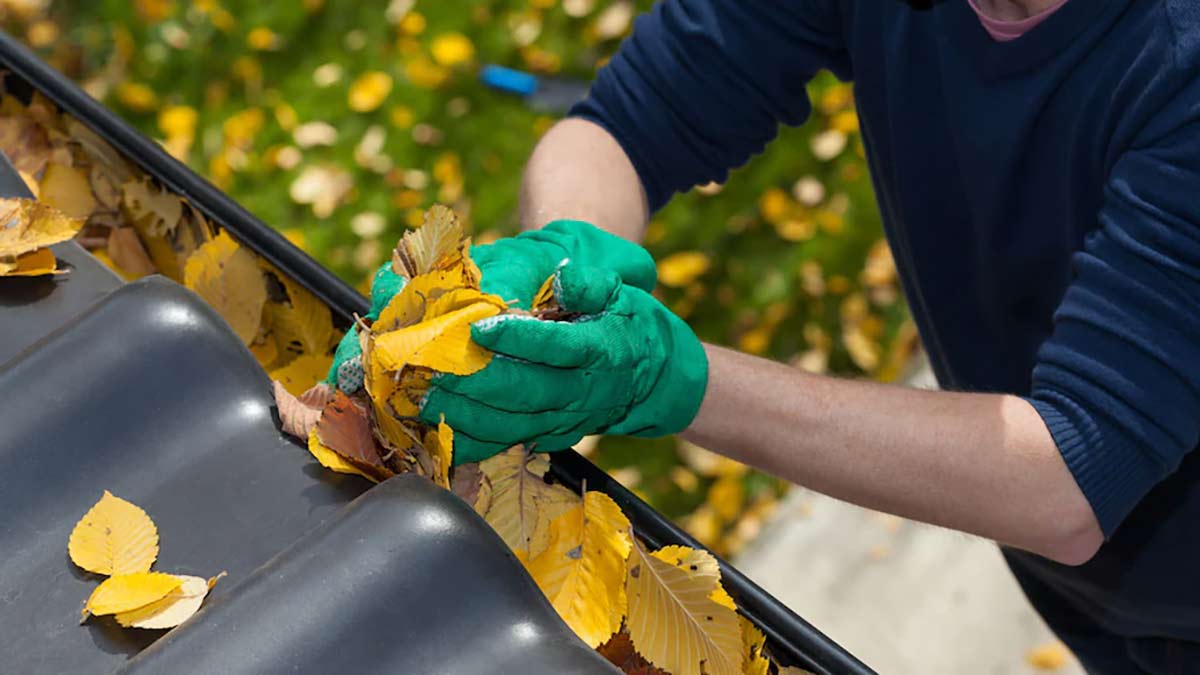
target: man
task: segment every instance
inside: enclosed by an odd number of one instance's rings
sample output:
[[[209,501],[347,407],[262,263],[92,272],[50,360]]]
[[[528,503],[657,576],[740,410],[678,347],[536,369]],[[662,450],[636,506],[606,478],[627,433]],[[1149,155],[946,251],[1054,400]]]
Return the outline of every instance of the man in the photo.
[[[717,180],[761,150],[781,124],[800,124],[811,112],[804,85],[823,67],[854,83],[863,136],[889,239],[911,307],[943,393],[820,377],[698,341],[685,324],[652,298],[653,265],[641,249],[579,222],[566,221],[476,250],[486,289],[527,306],[540,281],[554,271],[559,302],[580,316],[572,321],[500,320],[475,326],[474,338],[499,356],[474,376],[436,378],[421,414],[430,421],[443,414],[455,429],[457,458],[476,459],[519,441],[556,451],[590,433],[663,434],[677,432],[705,447],[844,500],[996,540],[1032,602],[1092,673],[1200,673],[1200,462],[1190,452],[1200,440],[1200,91],[1200,4],[1181,0],[951,0],[926,11],[880,0],[665,0],[638,21],[633,34],[595,81],[588,99],[544,137],[528,164],[523,190],[523,221],[532,228],[563,218],[582,219],[628,240],[640,239],[649,214],[680,190]]]

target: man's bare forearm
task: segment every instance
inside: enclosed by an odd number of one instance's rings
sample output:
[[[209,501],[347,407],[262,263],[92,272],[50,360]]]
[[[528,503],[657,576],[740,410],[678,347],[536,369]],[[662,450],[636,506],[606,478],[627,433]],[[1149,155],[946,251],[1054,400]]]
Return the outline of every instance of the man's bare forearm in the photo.
[[[1104,538],[1088,502],[1073,479],[1038,413],[1025,400],[1008,395],[936,392],[810,375],[783,365],[709,345],[710,381],[699,415],[683,436],[698,444],[829,495],[861,505],[983,536],[1070,564],[1080,564],[1091,557]]]
[[[583,220],[632,241],[641,241],[648,217],[646,198],[634,167],[615,139],[601,127],[582,119],[567,119],[553,127],[541,140],[527,164],[521,194],[521,222],[526,229],[535,229],[559,218]]]

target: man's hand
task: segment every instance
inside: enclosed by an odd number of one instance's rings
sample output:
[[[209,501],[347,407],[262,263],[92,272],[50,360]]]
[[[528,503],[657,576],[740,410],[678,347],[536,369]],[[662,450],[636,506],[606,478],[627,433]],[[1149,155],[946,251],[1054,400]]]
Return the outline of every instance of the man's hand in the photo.
[[[501,297],[512,306],[528,310],[537,291],[564,260],[613,271],[623,283],[647,291],[653,290],[657,280],[656,264],[643,248],[582,221],[556,220],[540,230],[525,232],[515,237],[501,239],[491,244],[472,247],[469,254],[482,273],[482,291]],[[356,327],[351,327],[339,345],[326,381],[347,393],[353,393],[362,388],[361,350]],[[375,320],[406,281],[394,272],[389,261],[379,269],[373,280],[371,292],[372,304],[366,319]]]
[[[639,246],[587,223],[575,220],[555,220],[539,230],[530,230],[513,237],[500,239],[490,244],[472,247],[470,255],[482,273],[482,291],[502,297],[510,306],[528,310],[537,291],[564,261],[569,260],[573,263],[613,271],[625,284],[651,292],[657,283],[657,271],[654,261],[647,251]]]
[[[489,366],[471,376],[436,375],[422,408],[422,419],[433,424],[442,417],[455,429],[455,462],[480,460],[519,442],[535,442],[539,451],[565,450],[587,434],[600,433],[659,436],[683,430],[697,414],[707,381],[707,362],[703,347],[689,327],[642,288],[624,283],[615,271],[571,262],[555,271],[555,295],[562,310],[579,316],[572,321],[546,321],[511,315],[481,322],[472,328],[473,340],[496,353]]]

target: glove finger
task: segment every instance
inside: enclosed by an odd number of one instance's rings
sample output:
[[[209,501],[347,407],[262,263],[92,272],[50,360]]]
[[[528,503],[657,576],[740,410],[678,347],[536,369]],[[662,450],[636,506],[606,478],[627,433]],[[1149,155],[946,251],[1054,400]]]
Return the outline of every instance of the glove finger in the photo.
[[[657,283],[657,268],[651,255],[641,246],[582,221],[572,220],[556,220],[545,225],[541,231],[567,237],[578,243],[573,248],[572,256],[577,262],[614,270],[625,284],[639,288],[648,292],[653,291]]]
[[[505,315],[474,323],[472,327],[472,339],[481,346],[494,352],[518,359],[560,368],[577,368],[591,365],[604,357],[607,343],[604,323],[599,320],[569,322],[545,321],[514,315]]]
[[[430,388],[443,390],[479,401],[483,401],[500,410],[523,413],[539,413],[565,410],[582,395],[582,375],[578,370],[549,367],[545,365],[513,360],[503,355],[496,355],[485,369],[469,376],[438,375],[431,383]]]
[[[560,412],[529,414],[517,413],[500,410],[474,399],[440,389],[431,389],[422,405],[420,419],[429,424],[435,424],[444,414],[446,422],[456,431],[460,431],[476,439],[508,446],[547,435],[572,431],[581,421],[581,415]]]
[[[453,465],[456,466],[467,463],[482,461],[507,449],[507,445],[475,439],[467,434],[456,430],[454,435],[453,452]]]
[[[328,384],[337,386],[340,368],[343,363],[361,356],[362,351],[357,329],[357,326],[351,326],[338,344],[333,361],[325,381]]]
[[[390,261],[379,268],[372,280],[371,289],[371,306],[367,316],[373,320],[377,319],[379,315],[392,299],[407,283],[405,278],[395,273],[392,268]]]
[[[514,307],[529,310],[534,296],[543,283],[552,273],[558,263],[564,256],[560,247],[547,247],[537,242],[524,239],[520,236],[499,240],[494,243],[472,247],[469,254],[482,273],[481,290],[487,293],[497,295]]]
[[[621,279],[615,271],[568,261],[556,269],[554,280],[554,293],[561,308],[569,312],[591,315],[600,314],[614,301],[621,285]]]

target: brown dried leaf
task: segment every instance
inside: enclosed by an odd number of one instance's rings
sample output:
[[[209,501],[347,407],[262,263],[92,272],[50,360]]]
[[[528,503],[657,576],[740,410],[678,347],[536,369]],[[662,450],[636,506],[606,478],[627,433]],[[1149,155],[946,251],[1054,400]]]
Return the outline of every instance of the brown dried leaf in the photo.
[[[468,504],[474,505],[478,499],[482,485],[483,474],[477,462],[458,465],[452,472],[450,490]]]
[[[49,141],[45,130],[35,121],[26,115],[16,115],[0,117],[0,147],[17,170],[33,175],[38,174],[45,166],[48,160],[50,149]]]
[[[426,213],[422,226],[405,234],[394,251],[392,267],[396,273],[410,280],[419,275],[449,266],[458,260],[461,245],[464,238],[463,226],[458,217],[451,209],[436,203]]]
[[[131,228],[115,228],[110,231],[107,241],[106,251],[113,262],[127,278],[140,278],[155,273],[156,268],[150,259],[136,232]]]
[[[320,419],[323,408],[332,400],[333,388],[324,383],[319,383],[298,397],[292,395],[280,381],[273,381],[274,394],[282,425],[283,431],[299,439],[307,439],[310,432]]]
[[[315,428],[321,444],[333,451],[376,480],[381,481],[395,474],[383,462],[372,431],[367,409],[362,405],[339,390],[324,408]]]

